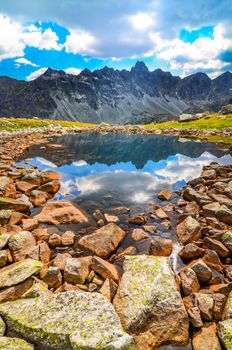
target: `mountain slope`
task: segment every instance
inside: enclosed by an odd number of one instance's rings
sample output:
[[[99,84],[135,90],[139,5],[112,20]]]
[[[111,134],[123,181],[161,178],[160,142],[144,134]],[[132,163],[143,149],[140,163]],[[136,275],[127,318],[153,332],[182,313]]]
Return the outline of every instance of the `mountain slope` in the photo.
[[[217,110],[232,97],[232,74],[228,71],[212,81],[205,73],[197,73],[183,79],[172,75],[168,72],[164,72],[160,69],[150,72],[143,62],[139,62],[129,71],[124,70],[120,71],[108,67],[92,72],[86,69],[77,76],[67,74],[63,71],[57,71],[49,68],[42,76],[30,82],[20,81],[6,77],[0,77],[0,117],[33,117],[57,119],[76,120],[97,123],[101,122],[120,123],[137,123],[166,120],[174,118],[184,111],[198,112],[207,109],[213,111]]]

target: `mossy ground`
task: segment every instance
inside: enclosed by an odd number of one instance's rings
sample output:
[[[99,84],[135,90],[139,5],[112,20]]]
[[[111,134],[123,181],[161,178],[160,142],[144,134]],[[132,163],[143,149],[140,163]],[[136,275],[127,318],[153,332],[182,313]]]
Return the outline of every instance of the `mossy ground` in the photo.
[[[1,118],[0,121],[0,131],[7,131],[12,132],[27,128],[35,128],[49,126],[61,126],[65,128],[66,127],[94,127],[95,125],[93,124],[80,122],[76,122],[57,120],[46,120],[38,119],[10,118]]]

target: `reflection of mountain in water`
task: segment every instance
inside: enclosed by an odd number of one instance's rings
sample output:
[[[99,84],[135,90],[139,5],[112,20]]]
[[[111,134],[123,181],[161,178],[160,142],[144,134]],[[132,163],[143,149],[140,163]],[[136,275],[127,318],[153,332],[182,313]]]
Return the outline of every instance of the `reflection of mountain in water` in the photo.
[[[63,145],[63,148],[47,148],[46,151],[40,149],[39,146],[34,146],[27,152],[22,155],[21,160],[35,155],[43,157],[59,166],[72,163],[74,161],[84,160],[90,165],[97,162],[112,165],[121,162],[131,162],[135,165],[137,169],[142,169],[146,163],[150,160],[157,162],[172,155],[181,154],[194,158],[198,157],[206,151],[214,155],[219,158],[226,154],[232,153],[231,151],[220,149],[215,144],[207,142],[199,142],[189,141],[184,143],[179,141],[178,137],[158,135],[132,135],[121,133],[112,133],[103,135],[98,133],[83,133],[75,135],[65,135],[57,137],[51,141]]]

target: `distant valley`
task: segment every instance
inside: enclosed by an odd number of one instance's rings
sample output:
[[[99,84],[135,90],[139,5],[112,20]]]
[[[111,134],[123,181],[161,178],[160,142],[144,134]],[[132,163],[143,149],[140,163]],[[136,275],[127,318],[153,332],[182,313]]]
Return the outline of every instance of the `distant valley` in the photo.
[[[177,118],[182,112],[193,113],[205,111],[217,111],[232,98],[232,73],[227,72],[212,80],[204,73],[196,73],[182,79],[160,69],[150,72],[143,62],[138,62],[130,71],[124,70],[119,71],[107,67],[92,72],[86,69],[76,76],[49,68],[43,75],[30,82],[17,80],[4,76],[0,76],[0,117],[22,117],[31,118],[36,117],[44,119],[58,119],[98,123],[102,122],[120,124],[129,124],[158,122]]]

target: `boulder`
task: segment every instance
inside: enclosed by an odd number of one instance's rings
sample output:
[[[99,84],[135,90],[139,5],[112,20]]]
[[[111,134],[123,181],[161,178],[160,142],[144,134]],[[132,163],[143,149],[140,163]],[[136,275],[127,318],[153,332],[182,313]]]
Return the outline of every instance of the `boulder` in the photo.
[[[160,191],[158,195],[158,197],[161,201],[162,200],[166,201],[170,199],[172,195],[172,192],[168,189],[164,189]]]
[[[52,224],[56,225],[61,224],[67,224],[74,223],[87,222],[88,220],[86,216],[82,213],[80,209],[78,209],[75,205],[70,202],[66,201],[54,201],[52,202],[48,202],[43,208],[41,212],[37,215],[34,217],[41,223]]]
[[[170,266],[168,258],[164,257],[156,257],[143,255],[131,256],[126,257],[123,267],[124,271],[117,293],[114,299],[113,304],[121,319],[123,325],[126,330],[135,337],[138,349],[145,350],[153,349],[166,342],[175,344],[186,345],[189,339],[188,326],[189,328],[188,318],[180,295],[176,287],[174,274]]]
[[[223,321],[221,321],[219,322],[217,328],[217,332],[223,346],[225,350],[232,350],[232,319],[227,319]]]
[[[179,252],[179,256],[184,260],[188,260],[195,259],[199,258],[203,256],[205,251],[197,245],[194,243],[188,243],[187,245],[183,247],[181,251]]]
[[[227,207],[228,206],[222,205],[221,205],[219,209],[215,212],[216,217],[218,217],[220,221],[221,221],[227,224],[232,225],[232,210]]]
[[[33,206],[38,207],[46,203],[47,199],[48,198],[46,193],[42,191],[36,190],[32,190],[30,195],[29,199]]]
[[[33,184],[29,183],[25,181],[17,181],[15,185],[17,191],[24,192],[22,193],[30,194],[31,191],[35,188],[37,187]]]
[[[211,324],[206,324],[198,331],[193,334],[192,344],[193,348],[193,350],[222,350],[219,340],[216,334],[216,325],[213,323],[209,323]]]
[[[40,350],[67,350],[90,349],[97,349],[128,350],[132,348],[133,338],[123,331],[120,321],[111,303],[99,293],[89,293],[78,291],[71,291],[58,294],[46,294],[36,298],[26,298],[0,305],[0,312],[3,316],[6,322],[9,335],[13,333],[37,345]]]
[[[64,254],[58,253],[53,261],[53,265],[58,267],[60,270],[64,270],[65,268],[66,263],[68,259],[72,258],[72,256],[68,253],[62,253]]]
[[[190,322],[192,323],[193,327],[197,328],[201,328],[203,325],[202,319],[201,318],[200,311],[198,307],[193,307],[187,310]]]
[[[188,201],[196,201],[199,205],[203,206],[208,204],[212,202],[212,199],[207,195],[203,193],[198,192],[194,189],[190,187],[188,187],[184,190],[183,197],[184,199]]]
[[[149,254],[155,256],[170,256],[172,252],[173,246],[173,244],[172,240],[168,239],[162,239],[155,237],[151,240],[151,242]]]
[[[189,264],[189,266],[196,274],[199,281],[200,282],[205,282],[209,281],[212,275],[212,271],[211,270],[205,263],[202,259],[197,259],[199,260],[193,261],[193,262]]]
[[[0,197],[0,210],[5,209],[11,209],[18,212],[26,212],[28,211],[30,206],[26,203],[20,200],[11,199],[11,198]]]
[[[202,319],[207,320],[212,320],[214,305],[214,300],[211,296],[210,294],[196,293],[194,294],[196,306],[199,308],[201,315]]]
[[[75,240],[75,233],[74,233],[71,231],[66,231],[66,232],[62,234],[61,238],[61,242],[63,246],[69,246],[74,244]]]
[[[66,282],[73,284],[84,284],[85,281],[89,274],[90,270],[90,264],[92,260],[92,257],[83,257],[81,258],[75,258],[67,259],[66,264],[64,270],[64,278]]]
[[[179,117],[179,120],[177,121],[182,122],[187,122],[195,120],[200,119],[200,118],[194,115],[185,113],[183,115],[182,113]]]
[[[92,261],[90,267],[96,272],[104,278],[107,279],[112,279],[116,282],[118,281],[120,277],[119,272],[115,265],[108,262],[99,257],[95,256],[92,259]]]
[[[232,254],[232,231],[228,231],[226,232],[222,235],[221,239],[223,243],[230,251]]]
[[[0,288],[13,286],[19,283],[24,281],[31,276],[39,272],[43,265],[40,261],[38,261],[30,259],[26,259],[26,260],[21,261],[10,265],[1,269],[0,270]]]
[[[186,296],[190,295],[199,291],[200,287],[200,285],[198,281],[196,273],[191,268],[187,267],[186,267],[181,270],[180,275],[181,287],[183,295]]]
[[[0,338],[0,350],[34,350],[34,345],[30,344],[24,340],[19,338],[1,337]]]
[[[125,236],[125,232],[123,230],[113,223],[110,223],[105,226],[102,227],[91,234],[83,237],[78,241],[79,245],[91,251],[95,254],[101,257],[106,257],[116,250],[119,245]]]
[[[186,244],[198,239],[201,238],[201,227],[197,220],[196,220],[190,216],[189,216],[179,224],[177,225],[176,229],[176,233],[180,241],[184,244]]]
[[[142,229],[137,228],[139,229],[135,229],[132,231],[132,235],[131,236],[133,240],[137,242],[150,237],[151,236]]]
[[[232,112],[232,104],[228,104],[224,106],[223,106],[220,111],[220,113],[222,113],[224,115],[231,114]]]
[[[204,244],[211,250],[216,251],[219,256],[224,258],[229,256],[231,253],[230,251],[224,244],[217,240],[213,239],[209,237],[205,237],[204,240]]]
[[[27,231],[22,231],[20,232],[15,234],[11,236],[8,242],[8,245],[10,249],[13,256],[14,262],[19,261],[25,259],[36,246],[36,242],[31,232]]]

